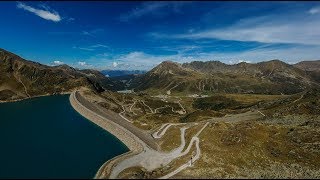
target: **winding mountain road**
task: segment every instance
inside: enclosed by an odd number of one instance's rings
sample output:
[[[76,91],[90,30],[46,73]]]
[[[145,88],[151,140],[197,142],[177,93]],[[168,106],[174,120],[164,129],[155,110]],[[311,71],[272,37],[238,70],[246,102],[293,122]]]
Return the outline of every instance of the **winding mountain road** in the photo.
[[[114,166],[110,175],[109,178],[115,178],[124,170],[131,167],[135,167],[139,166],[144,168],[149,171],[162,167],[167,165],[175,159],[184,156],[189,153],[192,146],[195,142],[197,150],[197,154],[194,158],[194,161],[200,157],[199,138],[197,137],[203,130],[208,124],[207,122],[200,131],[194,136],[192,138],[188,146],[184,152],[183,150],[186,144],[185,137],[185,132],[188,127],[184,127],[180,128],[180,134],[181,142],[180,146],[168,153],[158,151],[151,149],[146,146],[142,147],[144,148],[143,152],[136,155],[128,158],[120,162]],[[159,131],[155,132],[156,137],[162,137],[170,126],[175,125],[180,125],[178,124],[172,124],[168,123],[161,126]],[[183,165],[183,168],[179,168],[173,172],[165,176],[171,177],[182,170],[189,166]],[[157,133],[162,129],[160,135]]]
[[[192,157],[192,159],[187,162],[172,172],[166,175],[159,178],[160,179],[167,179],[175,175],[188,167],[192,166],[192,164],[200,158],[201,153],[200,149],[199,144],[200,141],[198,137],[199,135],[209,123],[210,122],[207,122],[198,133],[194,136],[192,138],[186,151],[180,155],[182,156],[186,155],[190,150],[192,144],[195,142],[196,148],[196,155]]]
[[[170,127],[174,125],[179,125],[184,124],[186,123],[166,123],[162,125],[159,129],[159,130],[153,133],[152,136],[153,137],[157,139],[161,138]],[[160,130],[161,132],[159,135]]]
[[[119,113],[119,116],[125,120],[131,123],[132,123],[134,122],[126,118],[123,114],[125,113],[125,109],[124,106],[122,106],[123,110],[123,111]]]

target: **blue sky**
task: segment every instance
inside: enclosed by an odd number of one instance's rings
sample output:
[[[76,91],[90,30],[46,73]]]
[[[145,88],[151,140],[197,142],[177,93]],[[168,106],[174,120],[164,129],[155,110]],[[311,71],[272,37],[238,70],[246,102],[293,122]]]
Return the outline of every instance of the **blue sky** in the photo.
[[[225,63],[232,64],[244,61],[253,63],[273,59],[279,59],[289,63],[295,63],[302,60],[318,60],[320,49],[320,2],[194,2],[188,1],[168,2],[164,1],[140,2],[61,2],[30,2],[0,2],[1,18],[0,39],[1,47],[27,59],[50,65],[66,64],[79,68],[112,69],[140,69],[147,70],[165,60],[180,62],[219,60]]]

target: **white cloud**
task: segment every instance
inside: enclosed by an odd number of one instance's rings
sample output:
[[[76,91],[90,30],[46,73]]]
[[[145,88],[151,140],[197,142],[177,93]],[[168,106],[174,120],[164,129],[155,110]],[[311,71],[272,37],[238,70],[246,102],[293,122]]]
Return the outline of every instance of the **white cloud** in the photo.
[[[308,12],[310,14],[316,14],[320,13],[320,7],[315,7],[311,8]]]
[[[96,44],[89,47],[96,48],[108,48],[108,46],[103,44]]]
[[[66,19],[69,21],[74,21],[75,19],[76,18],[71,18],[73,17]]]
[[[228,63],[231,64],[236,64],[244,62],[247,63],[251,63],[251,61],[247,60],[229,60]]]
[[[213,52],[209,53],[203,53],[199,55],[196,59],[207,61],[208,60],[219,60],[226,63],[230,63],[251,62],[255,63],[257,62],[270,60],[277,59],[287,62],[296,62],[304,60],[315,60],[319,59],[318,53],[316,53],[320,51],[320,46],[311,46],[313,47],[307,46],[300,46],[302,47],[279,48],[257,48],[241,52],[225,53],[217,53]]]
[[[19,2],[18,1],[17,7],[21,9],[23,9],[32,13],[44,19],[49,20],[56,22],[62,21],[60,15],[56,12],[54,11],[50,12],[50,9],[46,6],[45,8],[42,6],[45,10],[39,9],[34,8],[23,3]]]
[[[171,58],[168,56],[160,56],[148,54],[145,53],[140,51],[133,51],[135,52],[130,52],[126,54],[119,55],[96,59],[98,58],[95,57],[89,60],[94,62],[99,61],[99,65],[96,67],[99,69],[123,69],[140,70],[144,70],[149,69],[160,63],[165,60],[169,60],[163,58]],[[110,66],[110,62],[112,62],[111,64]]]
[[[81,35],[95,37],[100,33],[104,32],[104,29],[98,28],[96,29],[95,29],[87,31],[58,31],[48,32],[48,34],[61,35]]]
[[[82,31],[82,35],[93,36],[92,33],[91,33],[87,31]]]
[[[97,37],[95,36],[101,33],[104,32],[104,29],[100,28],[95,29],[86,31],[81,31],[81,34],[86,36]]]
[[[241,60],[237,61],[240,63],[243,62],[247,63],[251,63],[251,61]]]
[[[164,51],[169,51],[178,52],[178,54],[181,54],[191,52],[197,51],[203,48],[204,48],[208,46],[189,45],[178,45],[174,46],[162,46],[157,48],[157,49],[166,50]]]
[[[124,55],[120,56],[118,59],[121,61],[127,62],[131,64],[136,64],[149,65],[153,63],[158,63],[164,60],[160,58],[163,56],[158,56],[147,54],[143,52],[138,51],[134,51]]]
[[[71,47],[74,49],[78,49],[86,51],[94,51],[95,49],[88,47],[82,47],[75,46]]]
[[[141,5],[142,6],[137,7],[131,11],[127,14],[122,15],[120,18],[120,20],[125,21],[129,21],[127,20],[138,18],[142,16],[156,11],[165,6],[167,6],[168,3],[164,2],[146,2]]]
[[[276,59],[278,59],[288,63],[297,62],[304,60],[318,60],[319,58],[320,46],[283,46],[283,47],[263,45],[261,46],[244,51],[238,52],[225,52],[227,53],[219,52],[195,52],[190,54],[183,51],[173,55],[162,55],[150,54],[140,51],[135,51],[124,54],[118,55],[111,55],[105,57],[99,54],[99,56],[96,55],[78,62],[74,65],[80,68],[93,68],[101,70],[107,69],[136,70],[149,70],[157,65],[163,61],[169,60],[181,63],[195,61],[208,61],[217,60],[229,64],[234,64],[242,62],[254,63]]]
[[[61,61],[56,60],[58,61],[53,61],[54,66],[55,65],[60,65],[65,63]]]
[[[300,61],[289,61],[286,63],[291,64],[295,64],[299,62]]]
[[[194,39],[219,39],[224,40],[247,41],[252,41],[266,43],[290,43],[299,44],[320,45],[320,22],[319,20],[320,16],[304,16],[292,14],[290,15],[273,15],[258,17],[249,18],[240,20],[236,23],[222,28],[216,29],[211,29],[198,32],[174,35],[165,35],[157,33],[149,34],[156,38],[171,38]]]
[[[87,60],[83,60],[79,61],[75,61],[69,64],[72,66],[76,68],[83,69],[97,69],[99,68],[92,65],[92,64],[87,62]]]
[[[108,46],[101,44],[96,44],[94,45],[89,46],[85,47],[81,47],[75,46],[71,47],[74,49],[78,49],[88,51],[94,51],[98,49],[105,48],[110,48]]]
[[[101,59],[101,58],[105,59],[103,58],[113,57],[113,54],[104,52],[105,53],[99,53],[95,55],[95,57]]]
[[[224,53],[218,52],[198,53],[194,53],[191,55],[187,55],[182,53],[174,55],[157,55],[147,54],[143,52],[132,52],[121,56],[116,60],[123,62],[122,64],[119,63],[116,67],[120,69],[125,67],[130,67],[132,69],[149,69],[166,60],[169,60],[182,63],[186,62],[197,61],[204,61],[217,60],[226,63],[231,64],[242,63],[240,62],[254,63],[276,59],[278,59],[288,63],[294,62],[298,62],[304,60],[315,60],[319,59],[318,53],[320,50],[320,46],[309,46],[278,48],[271,48],[267,46],[262,46],[259,48],[255,48],[250,50],[239,52],[232,52]],[[126,66],[124,64],[129,64]]]
[[[86,66],[87,64],[87,63],[83,61],[79,61],[78,64],[78,65],[82,66]]]
[[[135,8],[126,14],[123,14],[120,18],[121,21],[128,21],[132,19],[136,19],[146,15],[152,15],[162,17],[172,12],[176,13],[180,13],[180,9],[182,6],[192,2],[166,2],[157,1],[153,2],[145,2]],[[163,9],[163,8],[169,8],[164,10]]]
[[[94,51],[96,49],[91,48],[79,47],[78,48],[78,49],[88,51]]]

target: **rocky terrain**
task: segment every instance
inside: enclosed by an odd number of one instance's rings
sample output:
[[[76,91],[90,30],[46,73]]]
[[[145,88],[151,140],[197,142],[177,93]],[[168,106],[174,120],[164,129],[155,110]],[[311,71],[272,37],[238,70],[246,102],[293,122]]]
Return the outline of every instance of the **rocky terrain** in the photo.
[[[168,61],[163,62],[159,65],[147,73],[136,78],[133,82],[131,87],[139,91],[150,91],[148,92],[159,91],[169,94],[173,92],[182,93],[216,93],[267,94],[294,94],[315,86],[319,87],[319,76],[314,70],[307,73],[298,65],[295,66],[287,64],[279,60],[270,60],[272,61],[262,62],[256,64],[252,64],[243,62],[235,65],[229,65],[216,61],[210,61],[204,62],[196,61],[189,63],[180,64]]]
[[[320,83],[320,60],[316,61],[302,61],[296,64],[294,64],[294,66],[306,72],[304,73],[306,74],[316,81],[316,82]]]
[[[320,69],[320,60],[317,60],[313,61],[302,61],[293,65],[293,66],[306,71],[319,71]]]

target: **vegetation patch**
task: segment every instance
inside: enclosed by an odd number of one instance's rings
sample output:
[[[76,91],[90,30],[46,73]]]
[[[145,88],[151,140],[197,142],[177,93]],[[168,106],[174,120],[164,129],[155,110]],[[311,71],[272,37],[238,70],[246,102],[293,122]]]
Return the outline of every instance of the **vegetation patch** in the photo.
[[[222,117],[226,114],[225,113],[209,110],[197,110],[193,112],[192,112],[181,118],[180,119],[179,121],[183,123],[191,122],[195,122],[204,120],[209,119],[213,117]]]
[[[213,110],[217,111],[228,108],[232,109],[236,108],[242,104],[232,99],[228,98],[224,96],[216,95],[214,95],[210,97],[200,98],[196,99],[193,104],[193,107],[197,109],[204,110]]]

